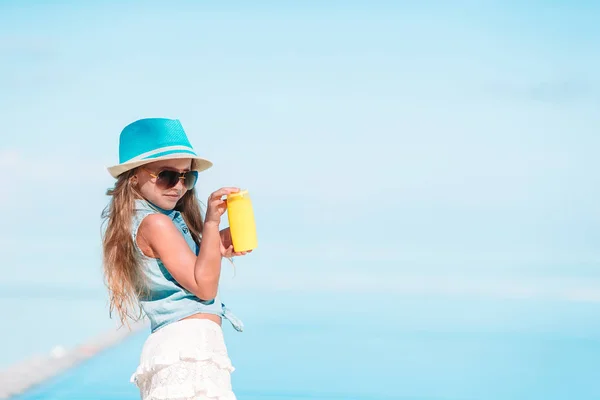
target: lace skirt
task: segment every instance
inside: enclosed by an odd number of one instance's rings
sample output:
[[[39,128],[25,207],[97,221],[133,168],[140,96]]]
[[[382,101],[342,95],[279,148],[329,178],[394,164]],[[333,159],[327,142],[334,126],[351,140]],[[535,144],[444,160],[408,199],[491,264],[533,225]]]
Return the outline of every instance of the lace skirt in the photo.
[[[204,319],[187,319],[170,324],[151,334],[144,344],[139,365],[130,380],[139,387],[142,400],[236,400],[231,384],[231,374],[234,370],[228,355],[221,327],[212,321]]]

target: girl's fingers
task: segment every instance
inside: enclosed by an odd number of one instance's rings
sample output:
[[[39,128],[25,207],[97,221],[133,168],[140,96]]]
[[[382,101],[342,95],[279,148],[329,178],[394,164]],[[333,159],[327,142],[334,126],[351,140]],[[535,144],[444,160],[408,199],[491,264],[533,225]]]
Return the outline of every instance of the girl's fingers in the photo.
[[[224,187],[214,192],[210,195],[209,199],[219,199],[223,196],[232,193],[239,192],[240,189],[235,187]]]
[[[225,203],[225,201],[220,199],[214,199],[210,201],[209,205],[216,207],[221,205]]]

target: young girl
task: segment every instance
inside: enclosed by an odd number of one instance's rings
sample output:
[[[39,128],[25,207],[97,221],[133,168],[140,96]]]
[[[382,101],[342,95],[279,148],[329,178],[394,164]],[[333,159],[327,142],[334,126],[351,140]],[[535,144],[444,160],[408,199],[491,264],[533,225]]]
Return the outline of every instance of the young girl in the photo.
[[[102,214],[107,222],[103,238],[103,252],[105,277],[110,296],[110,312],[116,310],[123,324],[129,318],[138,319],[143,311],[150,321],[151,332],[143,347],[139,366],[130,380],[139,387],[142,399],[188,399],[235,400],[230,375],[233,370],[224,341],[221,325],[222,318],[228,319],[236,330],[242,331],[243,326],[219,299],[218,290],[222,258],[247,254],[234,252],[228,228],[219,232],[220,218],[226,210],[226,201],[221,198],[240,189],[227,187],[215,191],[209,197],[204,222],[194,188],[199,172],[211,167],[211,162],[197,156],[178,120],[153,118],[138,120],[124,128],[120,136],[119,153],[120,163],[108,169],[111,175],[117,179],[115,186],[106,193],[113,198]],[[131,313],[132,309],[138,309],[137,318]]]

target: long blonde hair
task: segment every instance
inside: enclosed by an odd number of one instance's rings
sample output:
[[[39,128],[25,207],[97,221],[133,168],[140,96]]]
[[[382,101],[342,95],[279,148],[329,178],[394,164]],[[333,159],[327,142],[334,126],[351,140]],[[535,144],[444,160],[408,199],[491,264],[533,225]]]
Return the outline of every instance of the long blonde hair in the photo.
[[[142,318],[142,312],[138,299],[147,295],[148,291],[140,265],[140,255],[133,241],[131,226],[135,211],[135,200],[143,198],[137,189],[135,177],[136,169],[124,173],[119,176],[113,188],[108,189],[106,195],[113,197],[101,214],[107,225],[102,239],[103,254],[104,280],[109,292],[110,305],[109,312],[111,318],[114,311],[118,313],[121,324],[128,324],[128,318],[136,321]],[[195,243],[199,246],[203,225],[201,211],[195,189],[186,192],[174,209],[180,212],[189,229]],[[133,310],[137,310],[134,316]]]

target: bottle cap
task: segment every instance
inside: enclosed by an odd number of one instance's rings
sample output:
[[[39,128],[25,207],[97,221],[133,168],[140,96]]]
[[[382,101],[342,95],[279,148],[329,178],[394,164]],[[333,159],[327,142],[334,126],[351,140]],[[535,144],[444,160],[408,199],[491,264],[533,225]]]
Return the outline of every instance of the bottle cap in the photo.
[[[229,199],[237,197],[242,197],[246,195],[248,195],[248,190],[240,190],[239,192],[235,193],[231,193],[227,195],[227,199]]]

